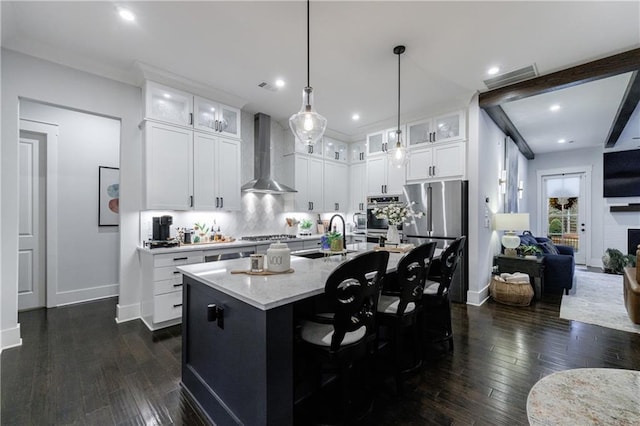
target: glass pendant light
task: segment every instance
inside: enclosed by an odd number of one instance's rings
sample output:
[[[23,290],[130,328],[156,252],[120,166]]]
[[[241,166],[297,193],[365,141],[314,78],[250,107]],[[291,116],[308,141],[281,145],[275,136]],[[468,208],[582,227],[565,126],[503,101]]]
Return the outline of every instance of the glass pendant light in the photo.
[[[405,46],[400,45],[393,48],[393,52],[398,55],[398,124],[396,132],[396,143],[394,147],[387,152],[388,158],[391,165],[397,168],[402,168],[407,164],[409,157],[409,150],[402,145],[402,132],[400,128],[400,55],[405,52]]]
[[[290,127],[297,140],[305,145],[310,146],[314,145],[323,135],[325,131],[327,123],[326,118],[316,112],[313,106],[313,90],[310,86],[310,65],[309,20],[309,10],[310,2],[307,0],[307,85],[303,90],[303,100],[301,110],[297,113],[292,115],[289,120]]]

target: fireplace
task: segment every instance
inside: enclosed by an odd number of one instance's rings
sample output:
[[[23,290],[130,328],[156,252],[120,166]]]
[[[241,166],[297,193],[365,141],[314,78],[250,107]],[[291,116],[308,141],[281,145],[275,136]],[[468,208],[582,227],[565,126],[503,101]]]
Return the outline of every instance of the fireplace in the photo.
[[[627,237],[628,245],[628,254],[635,255],[638,245],[640,245],[640,229],[628,229],[628,239]]]

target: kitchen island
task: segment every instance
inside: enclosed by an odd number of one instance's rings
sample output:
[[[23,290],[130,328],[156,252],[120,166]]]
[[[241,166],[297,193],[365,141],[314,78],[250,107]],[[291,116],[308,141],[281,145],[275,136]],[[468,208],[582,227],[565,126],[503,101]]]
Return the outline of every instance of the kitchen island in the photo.
[[[313,259],[291,256],[292,273],[262,276],[230,273],[231,270],[249,269],[248,258],[183,266],[178,269],[184,274],[182,348],[182,385],[209,418],[217,425],[293,425],[293,364],[294,308],[295,303],[323,293],[326,278],[346,257],[341,256]],[[402,255],[391,253],[387,270],[394,270]],[[371,249],[374,245],[363,243],[348,247],[357,251]],[[352,258],[357,252],[347,253],[346,260]]]

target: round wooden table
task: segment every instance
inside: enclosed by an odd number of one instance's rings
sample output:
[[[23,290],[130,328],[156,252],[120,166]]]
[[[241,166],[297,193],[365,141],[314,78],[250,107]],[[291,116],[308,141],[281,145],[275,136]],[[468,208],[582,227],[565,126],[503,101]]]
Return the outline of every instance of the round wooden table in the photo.
[[[583,368],[557,372],[543,378],[532,387],[527,400],[527,414],[530,425],[636,425],[640,424],[640,371],[602,368]]]

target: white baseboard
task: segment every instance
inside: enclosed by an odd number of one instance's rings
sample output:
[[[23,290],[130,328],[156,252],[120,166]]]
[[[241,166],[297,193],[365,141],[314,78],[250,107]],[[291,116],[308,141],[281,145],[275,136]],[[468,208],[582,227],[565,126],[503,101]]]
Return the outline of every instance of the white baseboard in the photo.
[[[488,285],[479,290],[478,292],[469,290],[467,293],[467,304],[475,306],[480,306],[486,302],[489,298],[489,287]]]
[[[103,286],[85,289],[60,292],[56,293],[56,306],[61,306],[112,297],[119,295],[119,284],[112,284]]]
[[[117,304],[117,310],[116,323],[121,323],[141,318],[140,303],[128,305],[123,305]]]
[[[20,324],[18,323],[16,327],[11,328],[0,331],[0,339],[1,343],[0,352],[5,349],[21,346],[22,344],[22,340],[20,334]]]

